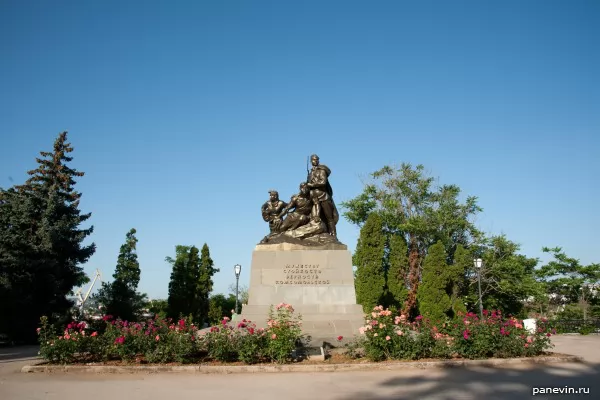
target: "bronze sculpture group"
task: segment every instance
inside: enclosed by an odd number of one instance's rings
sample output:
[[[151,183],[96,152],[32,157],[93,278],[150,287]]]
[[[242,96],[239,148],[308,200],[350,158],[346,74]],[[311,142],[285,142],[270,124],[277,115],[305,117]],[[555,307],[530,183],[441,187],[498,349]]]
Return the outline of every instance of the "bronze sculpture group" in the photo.
[[[274,190],[269,191],[270,199],[261,206],[263,220],[269,223],[270,234],[263,239],[261,243],[288,242],[297,242],[307,244],[329,242],[337,242],[336,224],[339,220],[339,215],[333,199],[333,192],[329,181],[330,169],[319,162],[319,157],[314,153],[311,158],[312,169],[308,171],[307,181],[300,184],[299,193],[291,197],[289,203],[280,200],[278,192]]]

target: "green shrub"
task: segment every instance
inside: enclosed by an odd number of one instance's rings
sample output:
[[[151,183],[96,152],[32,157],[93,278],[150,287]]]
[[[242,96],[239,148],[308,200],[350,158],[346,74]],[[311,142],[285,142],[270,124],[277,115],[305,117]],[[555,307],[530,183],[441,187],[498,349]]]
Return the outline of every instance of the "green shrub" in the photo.
[[[292,306],[284,303],[279,303],[274,309],[272,305],[269,312],[268,328],[266,332],[267,344],[266,352],[270,359],[278,363],[284,363],[292,360],[292,353],[297,347],[302,345],[303,336],[301,330],[301,317],[294,317],[294,310]]]
[[[548,325],[542,321],[538,326],[536,332],[530,334],[524,327],[522,321],[514,318],[504,319],[498,311],[489,312],[485,310],[483,321],[474,312],[458,316],[452,320],[444,323],[433,323],[420,315],[411,324],[404,315],[395,315],[393,310],[384,309],[380,306],[376,306],[366,320],[366,325],[360,328],[362,346],[367,357],[374,361],[397,359],[447,358],[456,357],[473,359],[533,356],[541,354],[552,346],[550,339],[551,334]]]

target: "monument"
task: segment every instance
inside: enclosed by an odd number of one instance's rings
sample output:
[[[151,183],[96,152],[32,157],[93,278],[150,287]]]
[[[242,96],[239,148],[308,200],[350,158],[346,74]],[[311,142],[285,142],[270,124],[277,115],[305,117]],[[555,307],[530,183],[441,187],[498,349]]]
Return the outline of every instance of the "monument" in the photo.
[[[248,304],[243,305],[241,317],[256,322],[258,326],[265,326],[270,306],[284,302],[292,305],[302,317],[304,333],[311,337],[311,344],[320,346],[325,342],[334,344],[338,336],[350,337],[358,333],[358,329],[364,324],[364,314],[361,306],[356,303],[356,298],[351,254],[347,246],[338,241],[336,227],[339,217],[329,179],[332,170],[321,164],[318,155],[311,155],[312,169],[308,170],[306,182],[300,183],[298,194],[293,195],[288,203],[279,199],[279,193],[273,189],[269,191],[270,199],[261,206],[262,217],[269,225],[270,233],[262,239],[253,252],[250,279]]]

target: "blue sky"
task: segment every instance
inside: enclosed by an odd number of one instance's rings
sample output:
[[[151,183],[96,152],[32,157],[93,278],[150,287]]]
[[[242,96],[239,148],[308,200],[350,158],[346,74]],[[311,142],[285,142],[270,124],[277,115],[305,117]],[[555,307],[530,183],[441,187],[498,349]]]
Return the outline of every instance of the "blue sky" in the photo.
[[[75,148],[73,166],[86,173],[76,186],[83,194],[81,209],[91,214],[97,252],[84,267],[90,275],[98,267],[110,281],[120,246],[131,226],[138,230],[138,251],[142,272],[140,289],[154,298],[166,298],[170,267],[163,259],[174,254],[175,244],[208,244],[219,272],[215,277],[215,292],[225,292],[234,279],[233,265],[243,265],[240,283],[247,284],[253,247],[269,230],[260,217],[260,207],[274,187],[286,201],[306,175],[306,156],[316,152],[332,170],[331,180],[337,204],[360,194],[367,174],[387,164],[420,163],[443,184],[458,184],[465,195],[476,195],[485,211],[476,217],[476,226],[490,234],[503,234],[521,244],[524,255],[545,259],[540,247],[558,245],[585,263],[600,262],[598,251],[600,148],[600,3],[596,1],[223,1],[4,1],[0,5],[0,187],[23,182],[39,151],[50,149],[58,133],[66,129]],[[343,219],[338,226],[339,239],[354,249],[359,231]]]

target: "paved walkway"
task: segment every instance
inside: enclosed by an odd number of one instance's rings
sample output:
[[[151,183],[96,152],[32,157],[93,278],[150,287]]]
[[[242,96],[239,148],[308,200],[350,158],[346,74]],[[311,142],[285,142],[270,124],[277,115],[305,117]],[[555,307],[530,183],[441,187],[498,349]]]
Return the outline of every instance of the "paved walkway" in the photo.
[[[138,399],[192,398],[213,399],[258,399],[265,400],[326,399],[341,400],[444,399],[530,399],[534,387],[579,388],[589,388],[590,395],[569,396],[573,398],[600,398],[600,336],[556,336],[554,340],[557,352],[583,356],[587,362],[580,364],[554,364],[545,366],[523,365],[498,368],[464,368],[419,370],[316,373],[246,374],[212,375],[188,374],[125,374],[121,375],[57,373],[53,374],[24,374],[19,372],[21,367],[32,362],[25,359],[35,354],[35,348],[0,349],[0,400],[49,399],[71,400]],[[548,396],[539,394],[535,398],[567,398],[556,394]]]

